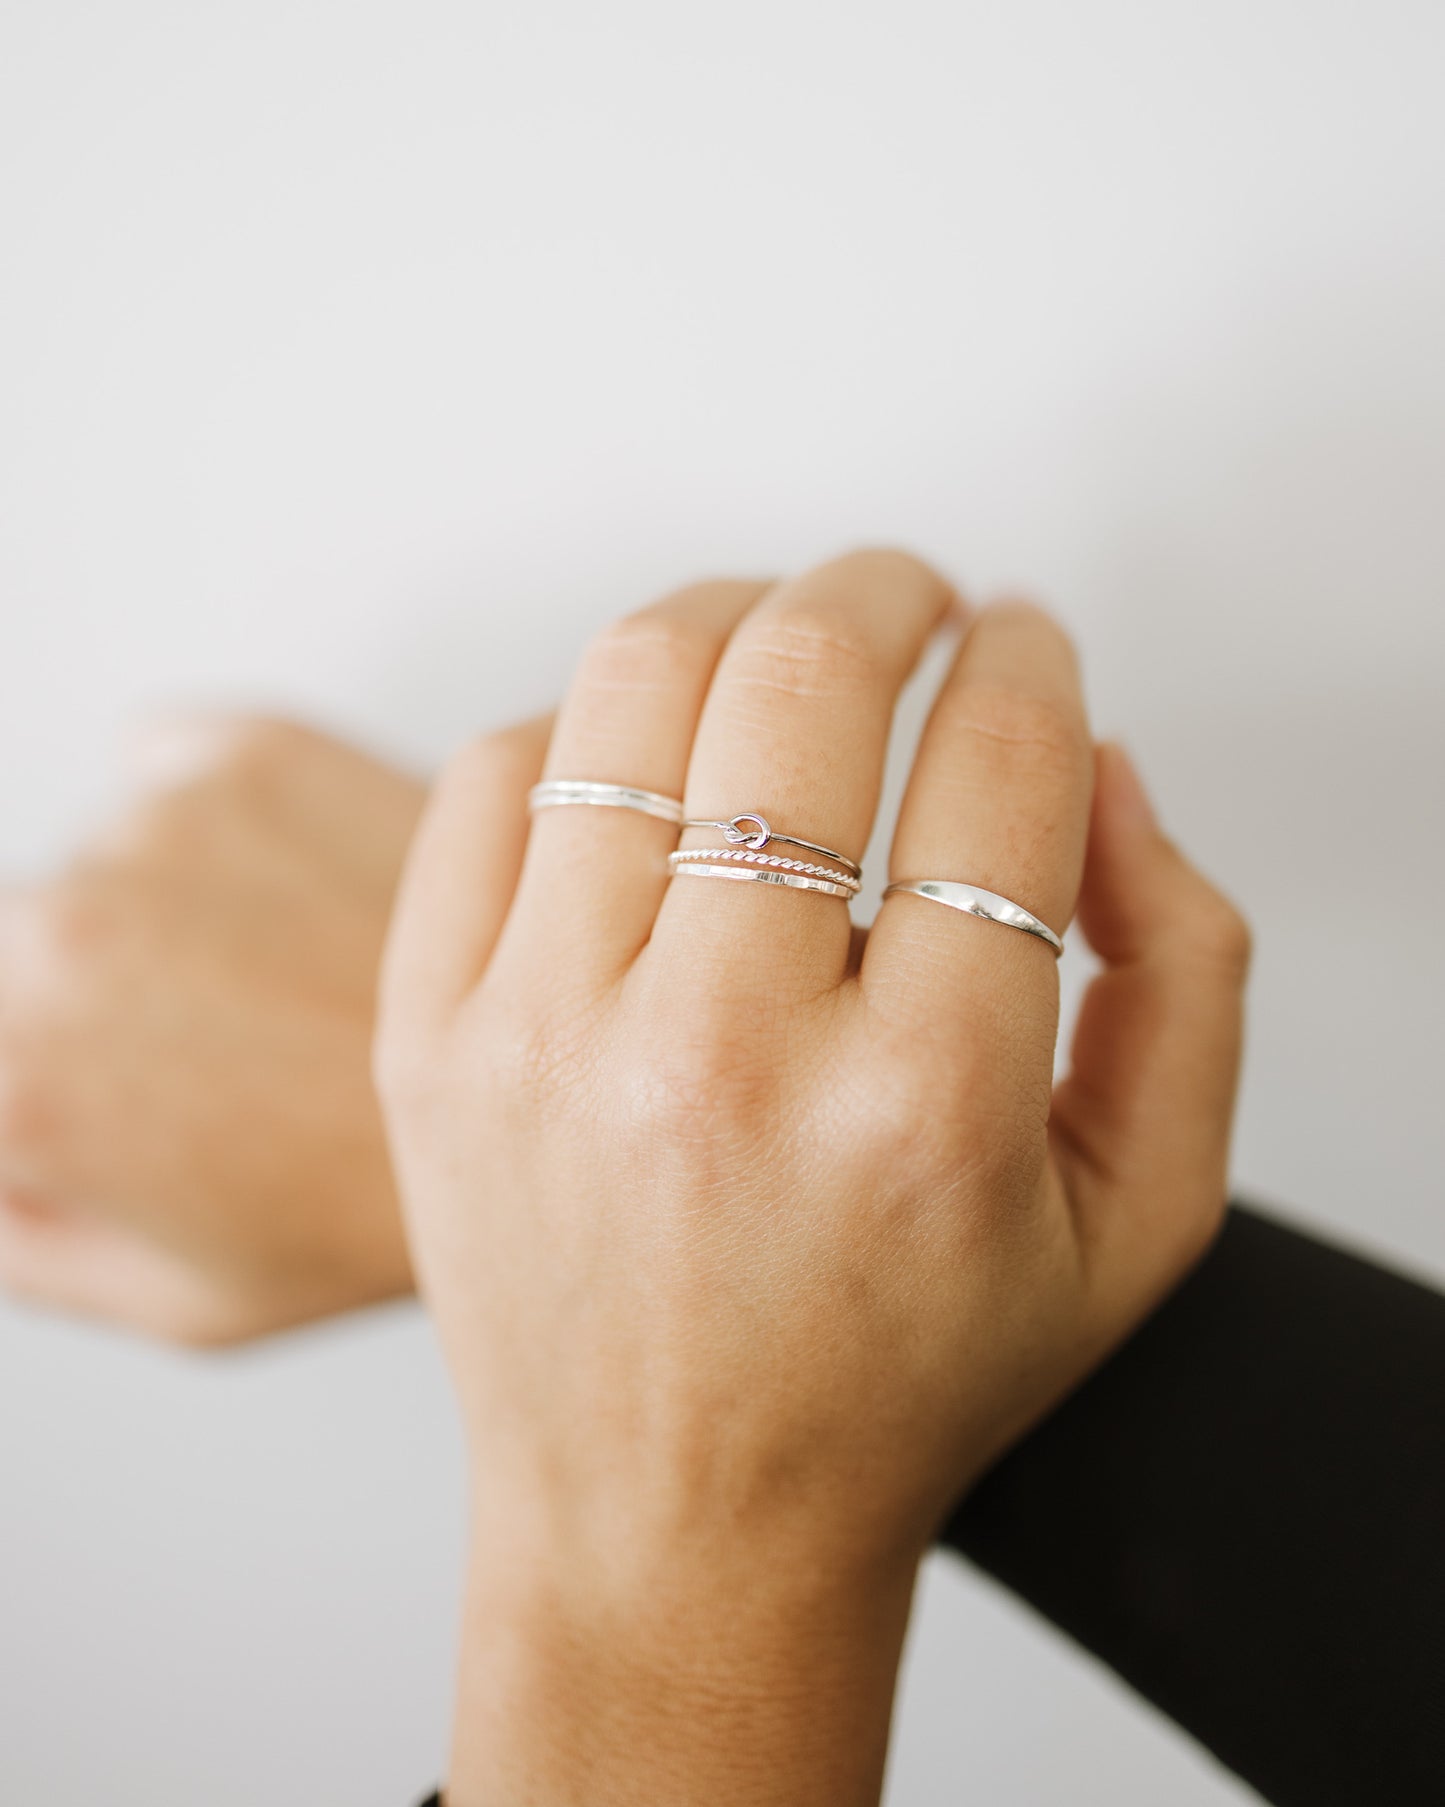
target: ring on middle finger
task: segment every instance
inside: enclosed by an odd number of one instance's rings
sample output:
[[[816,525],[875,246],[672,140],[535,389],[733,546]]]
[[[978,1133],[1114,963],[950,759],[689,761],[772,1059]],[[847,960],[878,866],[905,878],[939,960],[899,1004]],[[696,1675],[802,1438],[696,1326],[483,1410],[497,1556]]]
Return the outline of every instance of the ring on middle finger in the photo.
[[[725,820],[700,818],[683,821],[683,829],[716,829],[722,833],[731,850],[729,857],[745,859],[748,854],[761,855],[773,843],[783,844],[816,854],[842,869],[842,874],[856,886],[861,879],[862,869],[858,863],[828,847],[774,830],[765,818],[755,812],[745,812]],[[770,859],[759,863],[790,863]]]

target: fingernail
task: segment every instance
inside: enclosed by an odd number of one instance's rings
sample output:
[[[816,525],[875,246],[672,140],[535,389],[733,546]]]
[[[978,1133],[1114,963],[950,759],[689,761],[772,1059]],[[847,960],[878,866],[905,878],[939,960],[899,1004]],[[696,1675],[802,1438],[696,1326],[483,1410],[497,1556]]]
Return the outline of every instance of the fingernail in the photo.
[[[1118,809],[1141,828],[1157,830],[1159,825],[1156,811],[1131,756],[1120,743],[1109,743],[1109,750],[1115,765],[1115,792]]]

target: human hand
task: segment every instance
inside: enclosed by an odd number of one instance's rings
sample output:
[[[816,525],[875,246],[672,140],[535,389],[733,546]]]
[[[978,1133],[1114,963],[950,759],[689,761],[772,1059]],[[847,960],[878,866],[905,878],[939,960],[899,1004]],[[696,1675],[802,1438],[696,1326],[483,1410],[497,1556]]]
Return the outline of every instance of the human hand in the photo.
[[[493,785],[480,756],[462,754],[435,791],[410,860],[386,961],[377,1066],[417,1263],[460,1398],[474,1472],[473,1559],[449,1803],[501,1801],[842,1802],[876,1799],[898,1652],[917,1558],[956,1495],[1141,1317],[1207,1244],[1223,1209],[1248,939],[1238,914],[1159,833],[1123,755],[1111,750],[1093,753],[1072,649],[1038,610],[1009,604],[973,622],[921,745],[892,850],[893,876],[959,878],[1014,898],[1060,931],[1074,914],[1104,962],[1082,1012],[1070,1078],[1052,1090],[1059,987],[1053,954],[1035,938],[902,894],[886,902],[864,950],[837,901],[756,884],[667,883],[668,827],[625,810],[556,809],[537,816],[511,911],[494,885]],[[894,696],[952,599],[933,572],[897,554],[857,554],[778,586],[708,584],[620,624],[591,648],[547,756],[549,776],[619,781],[685,799],[689,817],[759,809],[786,830],[857,855],[869,838]]]
[[[231,1343],[410,1289],[410,1269],[369,1069],[376,968],[400,865],[424,795],[416,781],[331,738],[285,722],[199,718],[152,737],[144,792],[123,819],[55,880],[0,896],[0,1285],[31,1300],[189,1344]],[[526,790],[540,764],[546,729],[530,726],[494,741],[494,776],[523,824]]]

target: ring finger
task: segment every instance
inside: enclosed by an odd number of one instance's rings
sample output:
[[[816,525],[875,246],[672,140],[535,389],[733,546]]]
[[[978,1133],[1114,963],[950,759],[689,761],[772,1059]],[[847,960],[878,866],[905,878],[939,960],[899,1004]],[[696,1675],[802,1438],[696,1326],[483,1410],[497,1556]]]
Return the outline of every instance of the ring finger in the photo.
[[[910,778],[893,844],[890,878],[893,882],[949,880],[1002,895],[1060,934],[1072,916],[1081,880],[1092,788],[1093,754],[1076,656],[1067,635],[1047,614],[1025,603],[990,606],[976,617],[932,711]],[[1013,1014],[1021,991],[1045,988],[1057,1005],[1055,954],[1038,936],[995,922],[979,921],[930,899],[897,892],[886,900],[870,936],[861,974],[865,994],[885,1009],[948,1025],[991,1005]]]

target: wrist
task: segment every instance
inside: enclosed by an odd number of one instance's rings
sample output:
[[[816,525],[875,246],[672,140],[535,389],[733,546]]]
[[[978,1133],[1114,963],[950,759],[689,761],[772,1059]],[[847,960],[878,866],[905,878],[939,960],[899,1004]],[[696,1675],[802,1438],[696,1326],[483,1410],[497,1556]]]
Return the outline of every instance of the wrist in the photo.
[[[811,1807],[872,1807],[880,1792],[894,1688],[916,1566],[911,1560],[841,1571],[823,1556],[741,1540],[722,1560],[700,1548],[559,1551],[544,1539],[504,1540],[488,1535],[475,1542],[468,1586],[448,1807],[489,1807],[496,1801],[536,1801],[550,1807],[600,1807],[655,1798],[675,1807]]]

